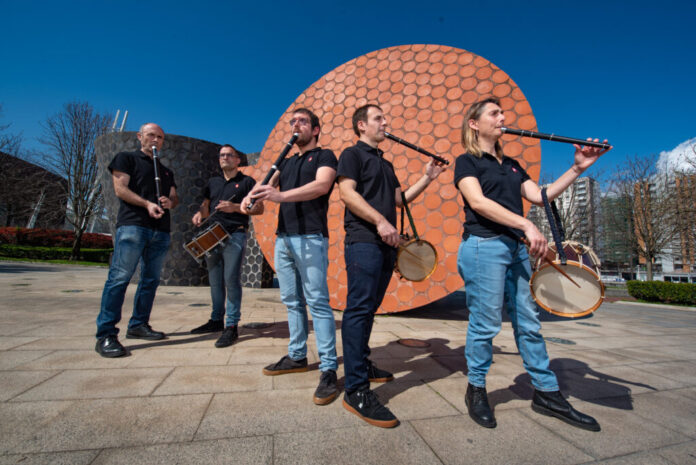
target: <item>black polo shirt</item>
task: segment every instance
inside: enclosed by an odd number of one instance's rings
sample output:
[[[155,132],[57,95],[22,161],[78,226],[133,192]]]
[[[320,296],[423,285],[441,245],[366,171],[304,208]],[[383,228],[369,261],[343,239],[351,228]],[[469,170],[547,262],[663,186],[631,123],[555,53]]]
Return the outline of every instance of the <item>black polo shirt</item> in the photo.
[[[128,188],[136,194],[149,201],[157,203],[153,158],[139,150],[134,152],[121,152],[116,155],[108,167],[110,172],[117,171],[125,173],[130,176]],[[145,207],[135,206],[120,199],[120,204],[116,227],[131,225],[139,226],[166,232],[170,232],[170,214],[169,209],[164,209],[164,215],[158,219],[151,217]],[[158,158],[158,170],[161,181],[161,195],[169,196],[172,187],[176,187],[172,171],[163,165]]]
[[[226,231],[230,234],[241,228],[245,230],[248,228],[249,216],[241,213],[231,213],[220,211],[216,212],[215,208],[220,202],[226,200],[235,203],[240,203],[245,196],[250,192],[256,183],[254,179],[238,171],[234,177],[227,180],[222,176],[217,176],[210,178],[203,192],[205,199],[210,200],[209,213],[213,216],[210,221],[220,223]]]
[[[327,223],[328,203],[333,188],[333,184],[326,194],[311,200],[296,202],[286,202],[280,203],[280,209],[278,221],[277,234],[322,234],[325,238],[329,235]],[[334,153],[330,150],[317,147],[302,154],[297,154],[284,160],[280,167],[279,184],[280,191],[285,191],[305,185],[315,180],[317,171],[321,166],[336,169],[338,163]]]
[[[396,228],[396,212],[395,191],[400,185],[392,164],[383,158],[383,151],[373,147],[359,140],[356,145],[345,149],[340,156],[338,163],[337,177],[344,177],[352,179],[357,183],[356,190],[367,202],[371,206],[386,218]],[[346,208],[344,217],[345,237],[345,244],[364,242],[381,244],[383,243],[375,225],[359,217]]]
[[[506,156],[503,157],[502,163],[498,163],[495,157],[484,152],[480,159],[469,153],[461,155],[456,159],[454,177],[455,188],[461,179],[472,176],[478,179],[484,196],[516,214],[523,216],[523,208],[521,192],[521,185],[530,178],[517,161]],[[523,235],[522,231],[499,224],[477,213],[464,200],[464,207],[466,218],[464,225],[464,235],[471,234],[481,237],[492,237],[501,234],[505,234],[516,239]],[[512,235],[517,233],[517,237]]]

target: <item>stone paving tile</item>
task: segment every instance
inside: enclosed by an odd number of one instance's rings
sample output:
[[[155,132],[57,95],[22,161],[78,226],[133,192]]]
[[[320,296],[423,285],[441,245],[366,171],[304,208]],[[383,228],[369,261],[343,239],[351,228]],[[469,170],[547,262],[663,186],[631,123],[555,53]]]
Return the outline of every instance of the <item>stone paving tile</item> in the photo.
[[[3,439],[0,453],[24,453],[80,450],[86,446],[98,448],[143,445],[191,440],[210,401],[210,395],[188,395],[138,398],[101,399],[97,400],[14,402],[0,404],[0,429]]]
[[[147,396],[167,377],[172,370],[171,368],[127,368],[126,369],[72,370],[64,371],[49,380],[13,399],[15,401],[58,400],[111,398],[124,397]]]
[[[206,441],[199,441],[141,447],[134,447],[103,450],[91,465],[129,465],[135,463],[146,463],[150,465],[162,465],[181,464],[192,465],[237,464],[272,464],[273,440],[271,436],[251,437]]]
[[[594,462],[593,465],[670,465],[674,464],[654,451],[649,451],[647,452],[640,452]]]
[[[685,347],[673,346],[667,347],[633,348],[616,349],[615,351],[618,355],[629,357],[637,361],[650,363],[680,360],[696,359],[696,351]]]
[[[30,342],[23,345],[18,349],[23,350],[49,350],[53,351],[60,350],[83,350],[94,347],[96,339],[83,336],[65,337],[53,336],[55,337],[47,337],[35,338]]]
[[[657,364],[650,364],[634,365],[636,368],[681,382],[691,386],[696,385],[696,361],[676,361],[674,362],[664,362]]]
[[[0,401],[5,401],[12,398],[21,393],[31,388],[56,375],[59,371],[13,371],[11,372],[0,372]]]
[[[657,449],[656,452],[662,457],[670,461],[670,463],[682,465],[683,464],[696,464],[696,441],[690,441],[684,443],[668,447]]]
[[[520,410],[521,413],[537,422],[593,456],[602,459],[648,450],[686,441],[688,437],[668,429],[648,420],[629,410],[611,409],[586,402],[573,401],[573,405],[576,409],[597,419],[601,426],[601,432],[586,431],[567,424],[557,419],[539,414],[531,410]]]
[[[555,349],[552,354],[549,354],[552,359],[562,358],[575,360],[581,362],[587,366],[597,367],[617,365],[635,364],[637,359],[622,351],[627,351],[633,349],[601,350],[588,349],[570,350]]]
[[[397,464],[402,465],[439,465],[441,462],[414,430],[410,424],[404,423],[395,428],[387,429],[365,426],[317,431],[311,434],[299,433],[286,433],[274,435],[274,463],[288,465],[296,464],[301,465],[319,464],[346,465],[358,464],[371,465]]]
[[[669,392],[691,399],[696,400],[696,387],[689,387],[691,388],[686,388],[673,390],[669,391]]]
[[[192,348],[170,347],[164,347],[162,348],[148,348],[137,355],[139,356],[127,365],[130,367],[167,367],[186,366],[209,365],[226,365],[231,355],[230,351],[213,348]]]
[[[156,390],[153,395],[235,392],[240,391],[259,391],[272,389],[272,382],[268,377],[258,375],[261,369],[260,365],[237,365],[233,366],[177,367]]]
[[[340,427],[353,426],[363,422],[342,407],[340,398],[326,406],[315,406],[312,401],[313,389],[299,389],[295,390],[281,390],[216,394],[196,434],[195,439],[212,439],[271,434],[286,432],[315,431]]]
[[[23,336],[25,337],[17,336],[0,336],[0,351],[3,351],[26,345],[40,338],[35,337]],[[23,347],[24,351],[26,349]]]
[[[27,351],[23,350],[11,350],[0,352],[0,370],[9,370],[16,369],[16,367],[24,365],[34,360],[39,359],[50,353],[49,351],[37,351],[31,350]]]
[[[18,369],[36,370],[47,369],[70,369],[74,370],[85,369],[97,369],[124,368],[136,358],[132,356],[107,359],[99,356],[91,346],[89,350],[66,350],[54,351],[28,362],[26,362],[16,367]],[[30,353],[42,353],[39,351],[24,351]]]
[[[317,385],[318,385],[321,374],[317,366],[312,367],[309,371],[305,372],[285,374],[282,375],[268,376],[262,374],[262,368],[260,365],[257,370],[261,377],[265,378],[272,382],[273,389],[278,390],[287,390],[307,388],[311,388],[316,389]],[[339,380],[339,384],[342,385],[341,378],[344,376],[342,364],[337,372],[337,376]]]
[[[590,461],[594,458],[582,450],[521,414],[516,410],[504,410],[496,415],[498,426],[494,429],[482,428],[467,417],[459,416],[414,420],[410,422],[418,433],[428,444],[432,450],[446,465],[463,464],[499,464],[506,463],[551,464],[555,463],[576,464]]]
[[[277,362],[282,356],[287,355],[287,348],[276,346],[250,346],[244,343],[238,343],[230,348],[231,355],[228,364],[233,365],[256,364],[268,365]]]
[[[658,424],[666,428],[676,431],[693,439],[696,439],[696,400],[692,400],[671,392],[658,392],[656,393],[647,393],[634,396],[634,412],[647,420]]]
[[[92,464],[99,451],[95,450],[80,451],[60,452],[37,454],[16,454],[4,456],[0,456],[0,465],[13,465],[17,464],[26,465],[88,465]]]
[[[436,392],[427,384],[420,382],[395,380],[384,384],[371,383],[371,387],[382,403],[386,405],[400,421],[454,415],[461,413]]]

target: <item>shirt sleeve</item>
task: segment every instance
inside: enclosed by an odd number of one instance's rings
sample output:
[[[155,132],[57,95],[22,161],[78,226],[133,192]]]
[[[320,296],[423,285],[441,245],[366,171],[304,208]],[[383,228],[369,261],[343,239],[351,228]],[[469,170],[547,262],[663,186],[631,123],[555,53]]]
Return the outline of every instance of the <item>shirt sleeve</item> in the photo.
[[[337,177],[346,177],[354,180],[357,182],[360,178],[360,172],[361,164],[357,153],[349,148],[344,150],[338,160],[337,169]]]
[[[528,175],[528,174],[524,169],[516,160],[512,159],[513,163],[520,173],[521,179],[520,183],[523,183],[532,178]]]
[[[334,153],[331,150],[325,149],[320,152],[318,157],[317,164],[317,168],[326,166],[333,169],[337,169],[338,162]]]
[[[203,195],[204,199],[209,200],[211,200],[211,189],[210,185],[211,181],[210,179],[206,184],[205,188],[204,186]]]
[[[117,154],[109,165],[108,170],[112,173],[116,171],[122,172],[132,177],[134,170],[134,166],[135,166],[133,158],[131,155],[125,152],[121,152]]]
[[[401,185],[399,180],[395,173],[394,167],[393,166],[391,162],[387,162],[390,168],[392,168],[388,171],[390,171],[389,176],[392,183],[394,187],[394,189],[398,188],[401,189]]]
[[[475,163],[474,156],[469,154],[462,154],[455,160],[454,181],[455,187],[457,187],[460,180],[466,177],[478,177],[478,171],[476,168]]]

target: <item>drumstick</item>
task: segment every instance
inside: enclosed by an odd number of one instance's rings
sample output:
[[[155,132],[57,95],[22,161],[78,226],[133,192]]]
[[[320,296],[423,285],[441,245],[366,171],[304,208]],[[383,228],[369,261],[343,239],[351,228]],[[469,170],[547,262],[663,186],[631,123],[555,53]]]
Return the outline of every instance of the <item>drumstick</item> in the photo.
[[[550,265],[579,288],[582,287],[576,282],[552,260],[548,258],[547,253],[548,255],[548,248],[546,253],[544,254],[543,259]],[[526,238],[522,237],[521,240],[526,246],[530,246],[529,242]]]

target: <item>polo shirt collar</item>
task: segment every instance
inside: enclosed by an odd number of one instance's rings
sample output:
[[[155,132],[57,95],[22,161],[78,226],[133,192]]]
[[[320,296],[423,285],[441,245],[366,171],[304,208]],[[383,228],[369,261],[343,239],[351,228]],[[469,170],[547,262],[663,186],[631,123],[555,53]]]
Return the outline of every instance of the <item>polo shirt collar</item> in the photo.
[[[301,154],[299,153],[301,152],[297,152],[295,155],[299,157],[302,157],[313,152],[321,150],[321,147],[317,146],[316,147],[305,152]]]
[[[361,140],[358,140],[357,144],[356,145],[360,147],[363,150],[369,153],[372,153],[381,158],[383,157],[384,152],[380,149],[372,146],[368,144]]]

